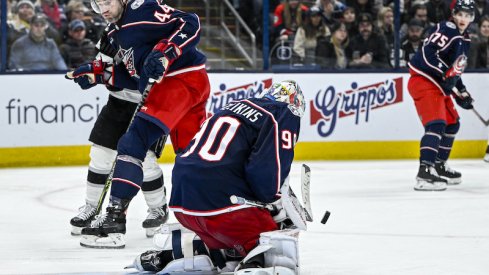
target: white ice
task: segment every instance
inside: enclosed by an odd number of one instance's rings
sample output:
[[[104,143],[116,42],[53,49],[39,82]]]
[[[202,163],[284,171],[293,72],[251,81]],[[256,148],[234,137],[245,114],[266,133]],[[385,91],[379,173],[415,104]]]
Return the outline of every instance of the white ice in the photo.
[[[403,161],[355,161],[333,162],[306,162],[312,168],[311,191],[313,212],[315,221],[309,225],[309,230],[300,235],[301,275],[344,274],[459,274],[464,275],[489,274],[489,165],[481,160],[455,160],[450,162],[451,166],[463,173],[463,183],[458,186],[450,186],[445,192],[417,192],[413,190],[414,178],[417,171],[417,160]],[[84,202],[86,167],[62,167],[56,168],[0,169],[0,274],[68,274],[79,273],[102,274],[124,274],[123,266],[131,263],[135,256],[152,247],[152,240],[146,238],[141,223],[146,215],[146,207],[142,196],[138,195],[131,204],[128,215],[127,248],[119,250],[87,249],[80,246],[78,237],[71,236],[69,221]],[[299,193],[300,163],[293,164],[291,173],[294,189]],[[171,165],[163,165],[166,187],[170,188]],[[332,213],[326,226],[319,222],[327,209]]]

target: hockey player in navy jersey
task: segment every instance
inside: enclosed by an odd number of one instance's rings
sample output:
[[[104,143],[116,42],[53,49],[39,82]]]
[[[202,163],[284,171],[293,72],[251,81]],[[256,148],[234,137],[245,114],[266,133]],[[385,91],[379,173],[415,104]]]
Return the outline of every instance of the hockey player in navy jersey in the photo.
[[[117,142],[125,132],[141,98],[141,94],[137,90],[115,89],[109,86],[109,95],[108,100],[98,116],[89,136],[89,140],[92,144],[89,152],[90,159],[87,176],[85,194],[85,205],[81,207],[79,213],[70,220],[72,235],[80,235],[82,229],[90,225],[91,221],[95,218],[98,204],[108,177],[117,154]],[[141,188],[148,207],[148,214],[142,225],[146,230],[146,235],[152,238],[156,229],[168,220],[168,211],[163,176],[163,172],[156,161],[161,153],[163,138],[149,150],[143,163],[143,172],[144,176]],[[117,52],[109,43],[105,30],[97,44],[98,56],[111,64]]]
[[[108,35],[109,40],[118,51],[116,58],[122,61],[111,65],[100,60],[81,66],[68,76],[80,85],[82,89],[87,89],[99,84],[108,84],[117,88],[137,89],[141,92],[150,90],[143,106],[136,116],[128,131],[119,140],[117,148],[117,158],[111,187],[109,205],[105,213],[92,222],[90,227],[82,229],[81,246],[104,248],[122,248],[126,245],[124,239],[127,208],[132,198],[138,193],[143,179],[142,162],[149,148],[163,135],[170,135],[174,150],[178,152],[184,149],[198,130],[206,115],[205,106],[211,88],[205,68],[205,56],[195,48],[200,38],[200,23],[197,15],[180,11],[153,0],[91,0],[92,8],[99,13],[110,23]],[[151,80],[157,80],[153,86]]]
[[[283,81],[272,85],[262,98],[255,98],[231,102],[213,115],[203,125],[183,154],[177,156],[172,174],[172,190],[169,205],[181,225],[195,233],[205,243],[212,259],[216,257],[211,251],[222,249],[235,251],[238,256],[246,257],[237,268],[241,270],[239,274],[298,274],[297,236],[285,236],[287,231],[278,230],[277,222],[283,220],[289,211],[279,211],[273,216],[268,210],[248,205],[233,204],[229,198],[234,195],[253,201],[269,204],[279,205],[284,196],[281,188],[287,181],[294,155],[294,150],[300,129],[300,120],[304,113],[305,103],[301,89],[295,81]],[[180,258],[183,246],[193,246],[193,250],[199,250],[191,238],[188,244],[180,244],[184,231],[172,236],[173,250],[149,251],[137,258],[134,266],[141,271],[161,271],[171,260]],[[272,241],[268,244],[278,245],[277,250],[271,249],[265,258],[266,246],[259,246],[259,239],[265,233]],[[176,260],[163,273],[178,269],[180,263]],[[184,255],[187,262],[191,261],[192,255]],[[273,267],[265,266],[265,262],[277,265]],[[230,267],[223,264],[220,268]],[[289,245],[282,245],[284,240]],[[194,259],[193,264],[200,262]]]
[[[410,72],[411,76],[408,83],[408,89],[414,100],[417,112],[425,129],[425,133],[421,140],[420,149],[420,165],[414,190],[444,191],[448,185],[461,183],[461,173],[453,170],[446,164],[456,135],[460,127],[459,116],[452,101],[452,97],[459,106],[465,109],[472,109],[473,100],[462,81],[461,75],[467,63],[467,57],[469,52],[470,40],[467,29],[474,18],[475,6],[473,0],[457,0],[452,12],[453,20],[439,23],[435,26],[428,38],[426,38],[422,47],[413,57],[409,63]]]

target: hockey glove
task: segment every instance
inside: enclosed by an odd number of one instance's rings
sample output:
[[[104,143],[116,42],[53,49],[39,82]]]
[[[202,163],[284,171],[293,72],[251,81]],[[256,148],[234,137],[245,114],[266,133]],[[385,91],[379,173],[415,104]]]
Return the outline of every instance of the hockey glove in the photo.
[[[466,109],[468,110],[473,109],[473,104],[472,104],[474,100],[473,99],[466,89],[462,89],[464,90],[459,90],[459,92],[460,96],[456,95],[454,95],[454,98],[456,102],[461,108]]]
[[[118,51],[111,45],[109,40],[108,37],[108,29],[105,29],[102,34],[100,38],[100,39],[96,45],[97,50],[101,53],[112,58],[114,58],[116,55]]]
[[[84,90],[91,88],[98,84],[107,84],[111,76],[110,70],[110,66],[106,63],[99,60],[94,61],[80,66],[73,71],[66,74],[65,77],[67,79],[73,80]]]
[[[145,60],[143,67],[143,71],[148,78],[157,80],[159,82],[167,69],[175,59],[176,59],[181,55],[181,51],[178,46],[172,43],[167,43],[166,40],[158,43],[148,55]]]
[[[443,89],[445,94],[448,95],[452,94],[453,93],[452,90],[453,89],[460,78],[459,76],[453,76],[451,77],[447,77],[443,79],[444,80],[440,82],[440,84]]]

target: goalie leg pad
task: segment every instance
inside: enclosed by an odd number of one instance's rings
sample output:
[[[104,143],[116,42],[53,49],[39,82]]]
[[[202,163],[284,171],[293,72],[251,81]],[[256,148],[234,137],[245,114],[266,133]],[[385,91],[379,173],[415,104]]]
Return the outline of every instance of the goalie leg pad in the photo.
[[[299,229],[288,229],[284,230],[265,232],[260,235],[259,245],[246,256],[237,268],[236,274],[246,274],[238,272],[248,270],[252,273],[245,273],[248,274],[299,274],[299,256],[298,241]],[[264,268],[249,268],[242,269],[250,260],[260,254],[264,254]],[[275,269],[272,269],[280,267],[283,273],[273,273]],[[260,269],[264,272],[273,272],[271,273],[258,273]]]

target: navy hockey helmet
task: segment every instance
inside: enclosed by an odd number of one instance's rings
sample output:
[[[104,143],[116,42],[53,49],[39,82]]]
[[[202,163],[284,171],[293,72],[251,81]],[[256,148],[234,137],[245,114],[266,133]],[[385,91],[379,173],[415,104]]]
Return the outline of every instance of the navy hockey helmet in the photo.
[[[273,100],[289,104],[289,109],[296,115],[300,117],[304,116],[305,108],[305,101],[303,93],[301,89],[297,83],[293,80],[286,80],[279,82],[275,83],[264,93],[263,97]]]
[[[475,14],[475,5],[474,0],[456,0],[452,13],[455,14],[461,11],[464,11],[469,13],[473,15]]]

